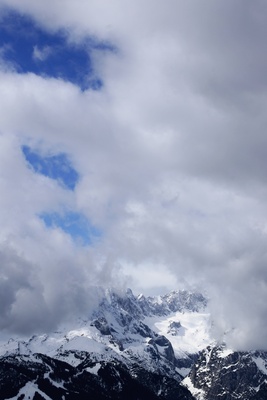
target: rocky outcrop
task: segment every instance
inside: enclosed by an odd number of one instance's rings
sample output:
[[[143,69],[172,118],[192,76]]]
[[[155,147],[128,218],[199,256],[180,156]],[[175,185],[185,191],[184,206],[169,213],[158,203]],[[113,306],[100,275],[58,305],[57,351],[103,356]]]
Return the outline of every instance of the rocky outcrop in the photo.
[[[223,346],[216,346],[214,347],[209,347],[203,351],[194,365],[189,375],[184,382],[186,386],[191,387],[191,392],[195,394],[197,398],[201,399],[210,400],[218,399],[225,400],[232,400],[237,399],[248,400],[266,398],[267,352],[235,352],[228,350]]]

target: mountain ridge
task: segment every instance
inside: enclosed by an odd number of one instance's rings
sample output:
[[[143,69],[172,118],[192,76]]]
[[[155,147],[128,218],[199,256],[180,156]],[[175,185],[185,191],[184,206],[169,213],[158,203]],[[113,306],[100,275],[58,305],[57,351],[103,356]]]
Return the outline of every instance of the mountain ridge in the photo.
[[[222,400],[262,400],[267,398],[267,352],[261,351],[237,352],[215,341],[211,334],[212,323],[208,309],[207,299],[201,294],[187,291],[173,291],[166,295],[154,297],[135,296],[130,289],[120,293],[112,289],[92,288],[95,306],[88,313],[88,317],[78,318],[69,325],[61,326],[55,332],[33,335],[27,339],[23,338],[11,339],[0,344],[0,400],[83,400],[87,399],[110,400],[122,400],[126,399],[139,400],[214,400],[218,398]]]

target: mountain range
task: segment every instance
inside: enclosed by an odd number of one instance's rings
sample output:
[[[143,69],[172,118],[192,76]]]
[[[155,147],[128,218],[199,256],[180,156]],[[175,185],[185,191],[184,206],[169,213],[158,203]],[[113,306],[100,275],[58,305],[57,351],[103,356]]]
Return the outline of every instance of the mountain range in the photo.
[[[225,344],[216,342],[211,334],[212,321],[208,309],[208,300],[200,293],[185,291],[174,291],[166,295],[154,297],[135,296],[130,289],[123,292],[107,289],[93,287],[90,294],[95,300],[95,305],[86,317],[75,319],[67,325],[61,325],[56,332],[34,335],[28,338],[11,338],[6,342],[0,342],[0,400],[83,400],[87,399],[164,400],[202,400],[267,399],[267,353],[262,351],[240,352],[227,348]]]

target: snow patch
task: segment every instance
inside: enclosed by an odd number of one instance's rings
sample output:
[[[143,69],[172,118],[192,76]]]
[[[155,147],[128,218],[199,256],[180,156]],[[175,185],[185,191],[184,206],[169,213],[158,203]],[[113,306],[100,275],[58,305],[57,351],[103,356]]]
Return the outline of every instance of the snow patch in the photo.
[[[232,349],[226,348],[224,348],[220,351],[218,351],[218,357],[223,358],[225,358],[234,352]]]
[[[171,343],[177,357],[183,357],[187,354],[195,354],[204,349],[214,341],[210,334],[210,314],[206,313],[190,312],[176,312],[167,317],[146,317],[144,322],[153,330],[159,334],[165,336]],[[170,325],[174,322],[181,323],[181,332],[182,334],[174,336],[170,330]]]
[[[5,400],[18,400],[22,395],[28,400],[33,400],[36,393],[40,394],[44,400],[53,400],[39,389],[37,385],[31,382],[28,382],[24,387],[20,389],[19,393],[14,397]]]
[[[190,378],[188,377],[186,377],[181,383],[182,385],[186,387],[197,400],[206,400],[205,398],[204,391],[201,389],[196,388],[194,387],[192,382]]]
[[[255,363],[260,371],[264,374],[267,375],[267,367],[266,369],[267,365],[266,360],[265,360],[260,357],[254,357],[252,358]]]
[[[185,377],[190,373],[191,369],[192,368],[176,368],[176,371],[183,377]]]
[[[100,368],[101,368],[101,364],[99,363],[97,363],[97,364],[91,367],[88,367],[85,369],[86,371],[91,373],[97,375]]]

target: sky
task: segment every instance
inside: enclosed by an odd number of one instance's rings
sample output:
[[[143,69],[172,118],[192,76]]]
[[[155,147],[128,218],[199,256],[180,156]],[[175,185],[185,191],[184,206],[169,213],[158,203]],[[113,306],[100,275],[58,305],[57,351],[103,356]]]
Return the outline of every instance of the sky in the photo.
[[[131,288],[135,293],[160,294],[175,289],[202,290],[210,300],[215,336],[235,349],[266,349],[267,323],[267,133],[267,73],[267,3],[262,0],[213,0],[135,0],[75,0],[0,0],[0,316],[0,334],[27,334],[55,329],[59,323],[75,315],[86,314],[91,305],[90,286],[95,285]]]

